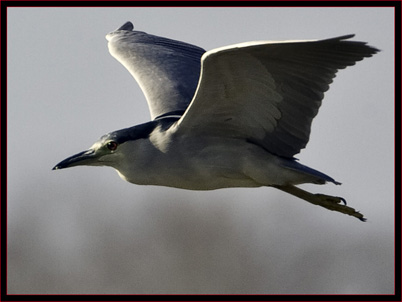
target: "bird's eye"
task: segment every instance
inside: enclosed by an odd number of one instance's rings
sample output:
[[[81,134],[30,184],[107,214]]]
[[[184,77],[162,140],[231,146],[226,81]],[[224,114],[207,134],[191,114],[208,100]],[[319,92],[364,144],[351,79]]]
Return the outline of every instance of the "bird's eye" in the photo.
[[[107,148],[112,151],[116,150],[117,149],[118,143],[117,143],[113,141],[107,143]]]

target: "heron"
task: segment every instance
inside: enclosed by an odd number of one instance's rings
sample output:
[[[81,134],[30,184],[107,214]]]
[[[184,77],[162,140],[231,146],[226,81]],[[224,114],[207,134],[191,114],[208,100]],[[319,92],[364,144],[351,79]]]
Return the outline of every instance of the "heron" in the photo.
[[[105,134],[87,150],[67,158],[56,165],[53,170],[83,165],[92,166],[110,166],[116,170],[121,178],[133,184],[164,186],[192,190],[209,190],[238,187],[273,187],[324,208],[353,216],[365,222],[363,214],[348,206],[342,197],[311,193],[297,186],[304,183],[320,184],[331,183],[339,185],[332,177],[300,163],[295,157],[308,143],[313,119],[317,114],[324,96],[339,69],[343,69],[380,51],[364,42],[350,40],[353,34],[320,40],[262,41],[236,44],[207,51],[197,46],[135,30],[132,22],[127,22],[107,35],[109,53],[129,71],[141,88],[147,101],[151,118],[149,122]]]

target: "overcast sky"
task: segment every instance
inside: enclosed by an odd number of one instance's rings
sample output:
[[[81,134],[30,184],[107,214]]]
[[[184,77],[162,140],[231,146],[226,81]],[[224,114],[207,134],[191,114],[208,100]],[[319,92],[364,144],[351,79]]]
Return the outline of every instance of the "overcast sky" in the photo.
[[[391,294],[394,290],[394,22],[394,11],[389,8],[8,8],[8,138],[8,294],[115,293],[197,293],[330,294]],[[52,167],[64,158],[86,149],[103,134],[147,121],[150,117],[144,96],[130,74],[108,52],[105,35],[127,21],[132,21],[136,29],[198,45],[207,50],[240,42],[264,40],[317,39],[355,33],[355,40],[365,41],[383,51],[378,54],[338,73],[314,122],[309,144],[298,156],[301,162],[342,182],[342,186],[302,185],[310,191],[345,197],[349,205],[363,212],[368,219],[365,224],[354,218],[318,207],[272,188],[242,188],[200,192],[150,186],[139,186],[124,182],[112,168],[79,167],[51,172]]]

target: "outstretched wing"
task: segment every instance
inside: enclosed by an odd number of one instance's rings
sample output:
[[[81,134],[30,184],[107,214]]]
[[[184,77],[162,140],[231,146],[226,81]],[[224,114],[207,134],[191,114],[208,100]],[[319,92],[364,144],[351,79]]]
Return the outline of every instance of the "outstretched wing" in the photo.
[[[220,48],[203,54],[201,77],[196,93],[188,109],[179,121],[176,131],[183,133],[191,131],[192,135],[211,135],[243,138],[261,146],[272,153],[285,157],[292,157],[307,145],[309,138],[312,121],[317,113],[324,95],[338,70],[352,65],[366,57],[369,57],[379,51],[363,42],[346,41],[354,35],[350,35],[324,40],[272,42],[251,42]]]
[[[152,35],[138,31],[133,31],[133,26],[131,22],[127,22],[123,26],[105,36],[109,42],[108,45],[111,55],[124,65],[139,84],[147,100],[152,119],[165,115],[173,114],[182,115],[193,98],[198,83],[200,71],[201,57],[205,51],[201,48],[186,43]]]

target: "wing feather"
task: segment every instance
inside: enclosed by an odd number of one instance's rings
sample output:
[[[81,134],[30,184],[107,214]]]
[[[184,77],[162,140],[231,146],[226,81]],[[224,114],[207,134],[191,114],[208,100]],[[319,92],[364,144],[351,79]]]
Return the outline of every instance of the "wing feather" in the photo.
[[[138,83],[146,97],[150,111],[152,119],[172,113],[181,115],[186,110],[194,95],[199,78],[201,57],[205,50],[196,46],[182,42],[152,35],[139,31],[134,31],[133,26],[131,22],[127,22],[118,29],[110,33],[106,37],[110,53],[114,57],[124,66],[125,66]]]
[[[243,138],[258,144],[274,154],[285,157],[292,157],[307,145],[309,138],[312,120],[317,114],[324,95],[338,70],[354,65],[358,61],[379,51],[363,42],[346,41],[354,35],[349,35],[331,39],[323,40],[283,42],[253,42],[221,48],[207,52],[202,56],[201,76],[196,93],[189,107],[180,120],[176,131],[187,132],[191,131],[192,135],[211,135]]]

